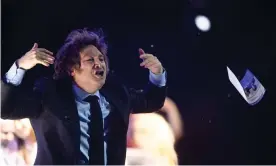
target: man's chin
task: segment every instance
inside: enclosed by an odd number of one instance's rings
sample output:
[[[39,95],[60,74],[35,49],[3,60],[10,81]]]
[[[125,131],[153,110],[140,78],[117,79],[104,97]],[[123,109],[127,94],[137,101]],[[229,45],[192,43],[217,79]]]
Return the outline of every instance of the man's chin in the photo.
[[[101,78],[95,78],[96,83],[101,87],[105,84],[106,79],[103,77]]]

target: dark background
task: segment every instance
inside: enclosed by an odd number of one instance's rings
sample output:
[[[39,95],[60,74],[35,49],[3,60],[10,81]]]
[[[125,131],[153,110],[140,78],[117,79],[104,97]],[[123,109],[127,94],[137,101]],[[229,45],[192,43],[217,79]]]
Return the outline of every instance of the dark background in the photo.
[[[111,67],[119,75],[130,85],[137,88],[145,84],[148,78],[147,70],[141,69],[139,65],[138,48],[142,48],[146,51],[159,57],[168,73],[169,96],[178,104],[185,124],[185,136],[176,146],[181,164],[276,164],[275,109],[274,104],[275,94],[275,36],[276,38],[273,4],[269,1],[230,0],[218,1],[199,0],[195,1],[181,0],[162,1],[152,0],[113,1],[71,0],[64,1],[58,0],[7,0],[2,2],[2,46],[1,75],[5,74],[14,61],[30,49],[34,42],[54,52],[61,46],[67,34],[73,29],[87,27],[92,29],[97,28],[102,28],[108,41]],[[241,78],[246,68],[250,69],[264,85],[267,91],[262,101],[255,106],[249,106],[242,98],[228,80],[226,66],[227,64]],[[211,20],[212,25],[211,31],[204,33],[199,31],[194,24],[194,17],[198,14],[206,14]],[[24,83],[29,84],[33,82],[36,77],[43,75],[48,76],[52,74],[52,69],[47,69],[38,65],[26,75]]]

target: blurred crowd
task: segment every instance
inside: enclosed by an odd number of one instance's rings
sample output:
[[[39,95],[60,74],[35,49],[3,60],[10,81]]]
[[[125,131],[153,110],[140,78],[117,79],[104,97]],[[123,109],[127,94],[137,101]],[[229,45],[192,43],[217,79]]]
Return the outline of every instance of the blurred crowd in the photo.
[[[164,104],[163,108],[157,112],[153,113],[137,114],[131,114],[130,119],[127,137],[127,146],[126,165],[147,165],[170,166],[174,166],[178,165],[178,158],[177,153],[175,149],[175,145],[180,138],[184,135],[183,133],[184,129],[183,122],[179,110],[177,106],[173,100],[167,97]]]
[[[183,123],[178,109],[175,103],[170,98],[166,98],[164,106],[158,113],[136,114],[131,114],[127,138],[127,147],[126,165],[160,165],[158,166],[178,165],[177,153],[176,152],[174,146],[178,139],[182,137],[183,133]],[[23,166],[28,165],[33,165],[36,157],[37,149],[36,137],[31,125],[29,119],[11,120],[6,120],[0,119],[1,138],[0,159],[0,166],[11,165],[18,165]]]
[[[0,159],[0,164],[1,166],[10,165],[18,165],[22,166],[29,165],[33,165],[36,155],[37,149],[37,145],[35,135],[31,125],[29,119],[11,120],[6,120],[0,119],[1,138]]]

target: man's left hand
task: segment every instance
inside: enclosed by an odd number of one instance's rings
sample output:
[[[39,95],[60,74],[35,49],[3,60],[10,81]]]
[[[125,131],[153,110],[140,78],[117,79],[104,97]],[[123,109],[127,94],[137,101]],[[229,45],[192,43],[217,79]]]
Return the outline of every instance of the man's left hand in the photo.
[[[140,65],[141,66],[149,69],[152,73],[156,74],[156,75],[164,73],[163,72],[163,67],[161,63],[158,59],[158,58],[151,54],[146,54],[143,49],[140,48],[139,50],[140,58],[144,60],[143,61]]]

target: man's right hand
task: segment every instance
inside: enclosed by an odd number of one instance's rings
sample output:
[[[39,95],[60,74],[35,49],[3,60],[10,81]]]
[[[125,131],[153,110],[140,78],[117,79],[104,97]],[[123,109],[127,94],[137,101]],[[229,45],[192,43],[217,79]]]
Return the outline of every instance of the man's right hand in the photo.
[[[35,43],[32,49],[29,51],[17,61],[18,67],[22,68],[26,70],[33,68],[36,64],[41,64],[48,67],[49,65],[54,63],[54,59],[53,54],[52,52],[47,50],[43,48],[38,48],[38,44],[36,43]]]

